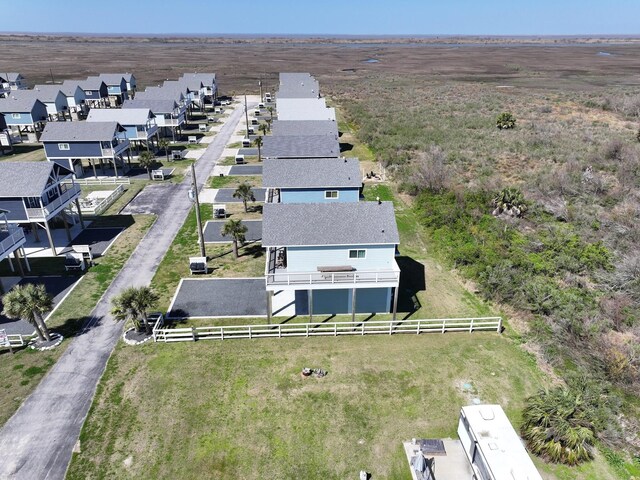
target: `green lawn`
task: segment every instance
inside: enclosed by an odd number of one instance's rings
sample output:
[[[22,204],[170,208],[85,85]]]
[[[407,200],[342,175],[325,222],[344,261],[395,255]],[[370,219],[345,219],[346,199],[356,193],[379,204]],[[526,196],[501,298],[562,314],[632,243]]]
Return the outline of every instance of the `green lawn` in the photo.
[[[209,184],[211,188],[235,188],[242,183],[246,183],[250,184],[254,188],[261,188],[262,184],[262,176],[247,176],[229,175],[224,176],[217,176],[211,177]]]
[[[153,222],[153,217],[141,215],[139,216],[100,217],[93,225],[98,226],[127,226],[126,230],[120,235],[104,257],[96,259],[96,265],[88,270],[74,289],[51,317],[48,322],[49,328],[65,336],[66,340],[54,351],[36,352],[29,349],[18,350],[12,356],[7,349],[0,350],[0,376],[3,380],[0,392],[0,425],[4,424],[36,386],[69,345],[69,341],[88,317],[98,301],[122,267]],[[36,267],[40,262],[34,262]]]
[[[81,454],[75,454],[67,478],[160,478],[273,479],[311,478],[336,479],[356,478],[360,469],[371,471],[374,478],[410,479],[409,469],[400,443],[413,437],[455,437],[458,409],[472,398],[463,392],[462,383],[471,382],[482,401],[501,403],[516,424],[523,398],[544,384],[532,358],[504,337],[492,334],[421,335],[208,342],[166,345],[152,344],[137,349],[120,345],[111,359],[81,436]],[[329,372],[328,377],[303,379],[299,373],[304,366],[323,368]]]

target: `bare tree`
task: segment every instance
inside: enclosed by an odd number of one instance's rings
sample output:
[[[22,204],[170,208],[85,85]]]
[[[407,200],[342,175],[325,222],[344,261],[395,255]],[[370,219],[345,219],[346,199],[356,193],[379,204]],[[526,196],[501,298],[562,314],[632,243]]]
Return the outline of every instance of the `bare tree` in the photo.
[[[446,155],[438,145],[431,145],[426,152],[420,152],[413,162],[413,167],[412,178],[417,187],[421,189],[426,189],[436,193],[441,192],[447,188],[449,184],[450,170],[445,164]]]

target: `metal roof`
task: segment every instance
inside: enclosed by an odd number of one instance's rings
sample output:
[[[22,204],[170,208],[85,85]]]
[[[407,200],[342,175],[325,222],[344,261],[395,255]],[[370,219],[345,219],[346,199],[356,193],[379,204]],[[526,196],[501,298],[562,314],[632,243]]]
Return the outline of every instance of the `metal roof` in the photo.
[[[122,109],[126,109],[135,108],[135,109],[146,108],[150,109],[155,114],[172,114],[179,106],[175,99],[155,99],[139,98],[139,93],[135,99],[131,99],[125,100],[122,106]]]
[[[326,135],[302,136],[292,136],[267,136],[263,137],[263,144],[261,152],[264,157],[281,158],[319,158],[340,157],[340,152],[339,142],[337,138]]]
[[[284,72],[279,75],[280,82],[278,91],[276,95],[277,98],[319,98],[319,83],[308,73]]]
[[[338,158],[298,159],[275,159],[265,158],[263,164],[263,187],[284,188],[316,188],[327,187],[331,188],[348,187],[360,188],[362,184],[362,176],[357,158],[344,159]]]
[[[271,128],[274,136],[303,135],[332,135],[336,138],[338,135],[338,129],[337,122],[332,120],[274,120]]]
[[[0,197],[8,198],[37,197],[41,195],[47,185],[53,169],[58,167],[68,173],[72,173],[54,162],[45,161],[41,162],[16,162],[4,161],[0,163]]]
[[[124,128],[114,121],[108,122],[90,122],[75,121],[71,122],[48,122],[46,125],[40,138],[41,142],[57,142],[92,141],[112,141],[117,131],[124,131]]]
[[[109,109],[99,109],[91,108],[86,120],[88,122],[117,122],[123,125],[146,125],[149,118],[155,116],[150,110],[149,108],[135,108],[117,109],[113,108]]]
[[[266,247],[297,246],[360,245],[390,244],[395,245],[399,243],[399,236],[392,202],[346,202],[344,203],[321,203],[299,204],[266,203],[263,208],[263,222],[262,245]]]
[[[326,102],[324,98],[281,98],[277,100],[277,111],[279,120],[295,120],[299,121],[308,120],[336,120],[335,109],[326,106]]]

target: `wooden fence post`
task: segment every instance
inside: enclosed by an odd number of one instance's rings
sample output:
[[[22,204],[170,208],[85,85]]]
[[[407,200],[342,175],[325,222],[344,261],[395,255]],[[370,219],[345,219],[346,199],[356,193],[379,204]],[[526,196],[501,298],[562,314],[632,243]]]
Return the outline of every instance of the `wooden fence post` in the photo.
[[[192,326],[192,336],[194,343],[197,339],[197,334],[196,327],[194,326]]]

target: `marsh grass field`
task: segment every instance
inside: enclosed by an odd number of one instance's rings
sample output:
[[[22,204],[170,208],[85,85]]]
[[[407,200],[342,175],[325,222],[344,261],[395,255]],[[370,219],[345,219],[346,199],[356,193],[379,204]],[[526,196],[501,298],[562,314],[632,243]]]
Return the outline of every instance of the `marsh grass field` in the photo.
[[[525,398],[540,388],[562,381],[563,375],[586,372],[611,381],[607,364],[582,354],[587,346],[603,348],[602,337],[631,358],[627,377],[612,379],[611,389],[623,399],[624,436],[603,439],[593,461],[575,469],[536,461],[546,480],[626,479],[638,474],[638,462],[628,454],[639,450],[638,425],[637,368],[627,342],[637,336],[636,307],[627,303],[618,327],[612,329],[613,313],[599,306],[605,268],[575,267],[565,250],[540,253],[539,241],[546,228],[572,236],[571,247],[602,243],[613,267],[634,245],[640,186],[637,150],[638,115],[632,112],[640,83],[640,52],[634,43],[613,42],[491,41],[422,44],[265,41],[231,43],[157,39],[40,38],[4,37],[0,70],[18,70],[33,83],[47,82],[50,67],[57,81],[110,71],[133,71],[141,88],[189,71],[215,71],[222,94],[256,93],[258,78],[274,93],[279,71],[308,71],[318,79],[329,104],[338,107],[343,155],[360,157],[364,171],[379,171],[385,164],[389,182],[365,185],[366,199],[394,200],[403,255],[423,265],[427,288],[419,292],[417,318],[507,313],[507,329],[502,336],[490,333],[296,340],[200,342],[175,345],[118,346],[110,361],[81,435],[80,453],[74,454],[68,478],[295,478],[353,478],[361,468],[372,471],[374,478],[405,479],[410,475],[400,442],[413,437],[454,436],[459,406],[470,401],[459,385],[471,380],[481,401],[501,403],[517,427]],[[495,295],[483,285],[482,269],[513,244],[524,248],[517,252],[545,286],[578,293],[601,313],[570,325]],[[187,276],[185,258],[197,251],[193,211],[153,279],[165,307],[181,276]],[[415,163],[436,144],[451,174],[446,193],[416,195]],[[520,188],[532,205],[529,218],[504,222],[490,217],[490,193],[508,185]],[[214,276],[253,276],[263,272],[263,257],[249,252],[236,263],[224,247],[214,247],[220,254]],[[517,117],[517,129],[501,132],[494,127],[497,114],[509,110]],[[301,380],[299,372],[305,366],[324,368],[330,373],[325,379]],[[598,182],[582,182],[588,165],[594,169]],[[612,453],[611,444],[623,449],[621,454]],[[485,192],[479,201],[468,193]],[[529,276],[513,281],[526,286]],[[450,219],[435,226],[432,219]]]

